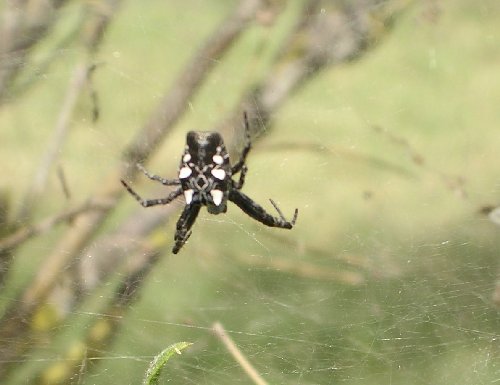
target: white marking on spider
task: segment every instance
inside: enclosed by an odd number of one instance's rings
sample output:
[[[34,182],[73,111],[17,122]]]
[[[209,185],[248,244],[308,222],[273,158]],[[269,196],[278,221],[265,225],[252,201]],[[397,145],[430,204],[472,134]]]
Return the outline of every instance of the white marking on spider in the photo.
[[[220,180],[224,180],[226,175],[226,172],[222,169],[212,169],[211,172],[212,175],[216,178]]]
[[[191,160],[191,155],[188,153],[186,153],[183,158],[183,161],[187,163],[188,162]]]
[[[223,157],[220,155],[214,155],[212,159],[213,159],[214,163],[218,164],[219,165],[223,164]]]
[[[184,190],[184,195],[186,202],[186,204],[190,204],[192,201],[194,190],[190,189],[186,190]]]
[[[214,189],[210,191],[210,193],[213,199],[214,204],[217,206],[218,206],[221,204],[223,196],[223,191]]]
[[[191,168],[187,167],[182,167],[179,172],[179,178],[182,179],[188,178],[192,173],[192,172]]]

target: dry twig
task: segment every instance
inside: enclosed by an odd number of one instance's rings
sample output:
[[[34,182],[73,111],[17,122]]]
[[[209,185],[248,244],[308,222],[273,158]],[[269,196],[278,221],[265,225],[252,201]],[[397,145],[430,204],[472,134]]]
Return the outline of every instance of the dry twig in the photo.
[[[365,282],[365,278],[364,275],[358,272],[336,269],[318,265],[305,261],[292,260],[288,258],[279,258],[275,257],[271,259],[269,258],[265,259],[249,255],[238,255],[237,258],[241,261],[254,267],[259,267],[268,268],[274,271],[282,272],[304,278],[333,281],[353,286],[357,286]]]
[[[219,338],[226,348],[243,370],[251,379],[256,385],[266,385],[268,384],[260,375],[229,336],[221,323],[217,322],[213,326],[213,331],[215,335]]]
[[[14,0],[5,2],[5,8],[3,12],[0,28],[0,105],[9,99],[11,86],[21,70],[25,65],[28,56],[32,48],[43,39],[55,24],[58,14],[58,10],[66,4],[69,0],[53,0],[49,1],[41,0],[35,0],[31,1],[23,0]]]
[[[14,248],[20,245],[29,239],[33,237],[47,232],[57,225],[63,222],[71,221],[88,211],[97,210],[103,210],[109,208],[109,204],[93,202],[94,201],[89,201],[77,207],[65,210],[58,214],[46,218],[35,224],[20,228],[8,236],[0,240],[0,253],[1,253]]]
[[[388,130],[379,126],[373,126],[374,131],[379,134],[384,135],[388,140],[404,149],[408,154],[412,162],[417,166],[439,176],[446,188],[447,188],[454,192],[463,199],[467,199],[468,195],[466,189],[465,177],[458,175],[453,175],[442,171],[435,167],[434,167],[427,162],[424,156],[416,150],[412,144],[404,137],[391,132]]]
[[[89,80],[90,74],[94,71],[95,65],[87,63],[91,60],[87,56],[76,65],[72,76],[55,125],[52,137],[41,160],[38,164],[38,168],[21,204],[21,208],[14,223],[28,223],[36,206],[41,202],[41,198],[45,190],[50,171],[60,154],[69,130],[71,126],[70,122],[80,96]],[[102,34],[114,15],[121,0],[104,0],[101,6],[107,5],[101,12],[90,12],[91,16],[86,22],[86,27],[81,35],[88,52],[95,52],[101,42]],[[25,225],[24,229],[8,238],[16,241],[7,242],[10,251],[24,241],[45,231],[38,231],[30,232],[36,228]],[[12,262],[12,251],[3,260],[4,268],[0,272],[0,276],[7,274]],[[93,6],[89,4],[87,11],[92,10]],[[24,234],[23,230],[30,230]],[[44,23],[40,19],[38,23]],[[9,41],[3,43],[9,45]],[[68,187],[63,184],[63,188]]]
[[[96,67],[92,60],[92,55],[96,52],[102,41],[103,33],[109,25],[122,0],[106,0],[98,5],[90,6],[86,9],[90,16],[85,24],[81,38],[87,51],[88,57],[86,56],[76,65],[70,81],[54,128],[53,135],[46,148],[34,177],[32,178],[32,182],[25,195],[17,220],[24,222],[30,218],[36,203],[40,201],[40,198],[45,190],[49,174],[61,151],[71,126],[71,119],[80,96],[85,88],[90,82],[90,78]]]
[[[61,359],[54,362],[36,374],[32,383],[42,385],[49,383],[65,384],[69,385],[73,384],[76,377],[82,378],[88,370],[92,369],[96,365],[89,365],[92,361],[96,364],[103,352],[108,351],[109,347],[120,327],[122,320],[130,306],[138,298],[138,291],[142,283],[155,264],[166,244],[160,245],[156,243],[154,246],[148,241],[131,259],[132,263],[127,265],[125,271],[122,272],[124,278],[114,294],[98,313],[103,316],[97,318],[87,329],[87,333],[83,339],[73,342]]]
[[[40,202],[40,198],[45,190],[49,174],[60,153],[68,133],[69,128],[72,115],[79,97],[87,81],[89,72],[91,68],[85,61],[76,66],[61,107],[54,130],[52,138],[47,146],[44,154],[40,162],[38,162],[38,169],[35,173],[35,175],[31,180],[32,182],[21,204],[21,210],[18,216],[17,220],[23,222],[27,222],[31,216],[36,203]]]

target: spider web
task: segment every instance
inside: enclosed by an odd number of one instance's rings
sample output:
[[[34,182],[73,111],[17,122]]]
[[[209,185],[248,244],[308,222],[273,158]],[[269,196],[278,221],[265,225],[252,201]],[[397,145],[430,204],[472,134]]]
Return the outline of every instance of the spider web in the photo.
[[[97,311],[111,297],[123,273],[119,268],[107,284],[54,330],[38,332],[39,348],[20,359],[8,384],[36,383],[32,375],[61,360],[73,359],[64,355],[97,320],[121,320],[120,333],[88,364],[90,372],[72,379],[73,384],[139,384],[153,356],[170,344],[183,340],[194,344],[167,363],[161,382],[176,384],[248,384],[253,382],[213,328],[218,322],[266,384],[492,384],[500,382],[498,253],[500,230],[494,216],[500,190],[497,155],[500,142],[495,123],[499,121],[499,9],[494,1],[483,1],[471,8],[465,0],[449,4],[436,3],[439,15],[428,15],[429,7],[414,7],[403,19],[388,42],[358,63],[324,72],[280,110],[273,127],[250,152],[244,193],[273,213],[269,198],[274,199],[289,219],[299,207],[298,223],[292,231],[263,227],[231,204],[226,215],[211,216],[202,208],[189,241],[175,257],[166,250],[141,287],[139,297],[122,316]],[[63,158],[74,199],[92,194],[92,185],[105,175],[106,164],[116,164],[123,147],[169,80],[157,78],[176,69],[156,47],[167,44],[179,66],[188,55],[182,48],[194,44],[196,36],[210,30],[228,4],[209,6],[190,0],[183,6],[151,2],[151,9],[139,3],[125,5],[105,45],[106,75],[96,82],[102,114],[99,124],[88,130],[88,105],[84,105]],[[258,52],[263,39],[256,33],[241,44],[209,81],[210,85],[191,104],[192,109],[147,167],[156,174],[175,172],[184,144],[184,133],[191,129],[209,129],[233,102],[222,90],[229,94],[242,86],[241,63],[249,61],[243,52]],[[6,305],[33,273],[57,234],[29,242],[16,256],[15,267],[1,298]],[[21,143],[12,132],[7,137],[9,160],[16,151],[29,152],[41,139],[34,134]],[[30,172],[31,162],[21,160],[19,165],[7,164],[6,175],[14,174],[14,165],[21,170],[13,177],[21,191]],[[106,224],[103,231],[112,230],[137,204],[130,198]],[[155,235],[171,246],[176,222],[171,220]],[[160,193],[145,177],[134,186],[144,197]],[[120,82],[122,92],[107,95],[106,85]],[[57,180],[49,188],[52,195],[63,200]],[[20,122],[0,111],[2,122]],[[60,204],[54,200],[44,210],[49,213]],[[180,199],[171,205],[179,212],[184,203]],[[175,26],[163,24],[177,14]],[[35,107],[35,119],[47,114]],[[69,74],[58,72],[51,72],[52,78]]]

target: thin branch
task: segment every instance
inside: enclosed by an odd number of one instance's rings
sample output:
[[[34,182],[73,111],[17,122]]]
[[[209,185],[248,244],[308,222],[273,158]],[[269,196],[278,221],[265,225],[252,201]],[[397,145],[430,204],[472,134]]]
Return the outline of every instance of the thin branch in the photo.
[[[10,100],[15,101],[17,100],[33,86],[42,79],[44,74],[48,73],[50,66],[56,62],[61,56],[61,52],[67,51],[72,44],[77,41],[81,31],[84,20],[84,16],[82,15],[79,20],[72,25],[70,30],[57,42],[43,56],[24,67],[22,76],[17,77],[8,91]]]
[[[394,144],[402,148],[407,152],[410,159],[415,165],[432,173],[437,174],[442,181],[445,187],[456,193],[461,198],[466,199],[468,196],[466,189],[466,182],[464,177],[459,175],[453,175],[442,171],[426,162],[425,157],[415,149],[408,139],[400,135],[398,135],[386,129],[379,126],[372,126],[375,132],[382,135]]]
[[[61,149],[66,139],[74,109],[81,93],[87,81],[89,72],[91,68],[86,61],[77,65],[74,71],[61,107],[54,129],[53,135],[47,146],[44,154],[38,165],[39,165],[31,184],[26,193],[21,205],[21,210],[18,215],[17,221],[25,222],[30,218],[36,204],[40,202],[40,198],[44,191],[47,183],[48,177],[53,165],[61,153]]]
[[[40,235],[49,231],[57,225],[63,222],[71,221],[75,219],[80,215],[89,211],[98,210],[104,210],[110,208],[110,203],[100,203],[89,201],[79,206],[66,210],[58,214],[54,215],[42,220],[36,224],[27,226],[19,229],[12,234],[0,240],[0,253],[7,251],[18,246],[33,237]]]
[[[31,184],[26,193],[17,217],[13,222],[20,223],[28,222],[37,204],[41,201],[41,197],[45,189],[50,171],[58,157],[70,127],[70,122],[79,97],[89,79],[90,74],[94,71],[96,65],[88,64],[89,58],[85,57],[76,65],[63,102],[54,130],[52,139],[48,145],[45,154],[43,155]],[[83,29],[82,38],[89,52],[94,52],[101,41],[103,32],[108,25],[122,0],[104,0],[99,6],[107,6],[100,12],[94,11],[84,24],[89,27]],[[22,243],[12,242],[10,253],[3,258],[4,269],[0,272],[0,276],[6,275],[12,262],[12,248]],[[67,0],[53,0],[54,5],[61,3]],[[93,10],[94,6],[88,6],[87,11]],[[39,5],[45,6],[41,2]],[[28,238],[33,235],[28,234]]]
[[[164,138],[186,109],[190,99],[205,78],[208,72],[219,60],[222,54],[226,52],[229,47],[247,26],[261,5],[261,0],[243,0],[238,6],[220,25],[195,54],[177,79],[149,120],[138,133],[132,142],[124,151],[124,161],[132,165],[139,163],[143,164],[156,149]],[[129,177],[135,176],[136,168],[132,166]]]
[[[500,308],[500,276],[499,276],[496,281],[493,290],[492,294],[491,299],[494,305],[498,308]]]
[[[312,257],[318,257],[322,260],[333,260],[337,263],[341,263],[357,269],[361,269],[366,273],[374,271],[373,262],[373,258],[362,256],[342,253],[333,255],[331,249],[326,250],[314,245],[306,245],[299,239],[291,238],[277,232],[268,232],[265,236],[282,245],[284,244],[292,249],[299,250],[302,255],[309,255]]]
[[[57,176],[59,181],[66,200],[68,200],[71,198],[71,194],[64,171],[64,170],[60,164],[57,168]]]
[[[214,333],[224,345],[229,352],[244,371],[256,385],[266,385],[268,384],[260,375],[229,336],[221,323],[217,322],[213,324],[212,329]]]
[[[54,129],[52,137],[49,142],[30,186],[25,194],[17,220],[23,222],[28,220],[31,216],[36,204],[40,202],[40,198],[45,190],[50,172],[54,164],[58,158],[67,136],[68,132],[71,127],[71,120],[78,101],[86,85],[90,83],[90,78],[96,67],[93,63],[89,63],[89,58],[85,57],[76,65],[65,95]],[[103,34],[117,10],[121,0],[107,0],[101,4],[87,7],[87,11],[90,15],[89,19],[85,22],[81,38],[90,56],[97,50],[102,40]]]
[[[291,260],[288,258],[281,258],[277,257],[269,258],[261,258],[249,255],[237,255],[238,260],[254,267],[261,267],[270,269],[270,270],[294,275],[303,278],[333,281],[353,286],[357,286],[364,283],[365,279],[364,275],[358,272],[336,269],[323,266],[304,261]]]
[[[132,256],[130,264],[126,264],[125,269],[121,273],[124,278],[110,299],[98,313],[106,316],[99,317],[87,328],[88,332],[81,341],[73,344],[61,358],[36,374],[30,383],[41,385],[54,382],[61,385],[65,384],[69,385],[73,384],[76,377],[81,378],[96,364],[89,366],[89,362],[98,360],[104,352],[108,351],[109,347],[119,330],[126,312],[138,297],[140,289],[166,246],[167,242],[148,241]],[[49,381],[54,372],[60,373],[56,381]],[[75,357],[74,345],[78,346],[78,356]]]
[[[52,1],[38,0],[31,1],[23,0],[7,1],[4,11],[2,15],[3,19],[0,43],[0,105],[10,98],[10,87],[27,61],[27,57],[33,47],[43,39],[55,24],[58,14],[58,10],[68,2],[68,0],[50,0]]]
[[[262,132],[270,123],[272,115],[291,95],[297,91],[309,80],[330,66],[353,61],[361,57],[380,43],[391,30],[397,17],[409,7],[411,0],[393,1],[370,0],[341,4],[327,0],[311,0],[305,4],[301,19],[296,25],[294,32],[282,47],[272,69],[265,80],[258,84],[243,97],[235,112],[216,127],[216,131],[225,131],[230,127],[235,127],[241,116],[241,107],[248,112],[251,127],[258,127]],[[373,18],[375,8],[377,19]]]
[[[7,191],[0,189],[0,238],[15,231],[15,225],[10,221],[11,203]],[[0,252],[0,290],[2,290],[4,286],[6,274],[9,266],[12,259],[12,253],[8,250],[6,251]]]
[[[387,161],[380,157],[369,154],[365,154],[357,150],[354,150],[338,146],[326,146],[326,145],[313,142],[291,142],[283,140],[278,143],[270,143],[263,146],[258,150],[262,151],[278,151],[289,150],[298,151],[296,150],[313,152],[316,154],[322,154],[331,156],[337,158],[343,158],[352,162],[359,162],[378,167],[387,171],[395,173],[401,176],[408,177],[413,176],[412,172],[406,168],[394,162]]]

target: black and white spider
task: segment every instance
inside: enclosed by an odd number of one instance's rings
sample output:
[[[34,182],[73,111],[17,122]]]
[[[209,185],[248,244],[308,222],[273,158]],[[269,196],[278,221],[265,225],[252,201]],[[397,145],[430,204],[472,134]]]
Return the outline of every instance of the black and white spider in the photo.
[[[247,168],[245,161],[251,147],[248,119],[244,113],[246,143],[239,160],[232,166],[221,135],[216,132],[189,131],[187,135],[186,145],[179,167],[178,179],[165,179],[159,176],[151,174],[139,164],[137,166],[146,176],[167,186],[181,185],[164,198],[144,200],[122,179],[121,182],[130,194],[144,207],[168,204],[183,193],[186,204],[176,226],[175,243],[172,251],[175,255],[181,248],[191,235],[191,229],[199,213],[201,206],[206,205],[210,214],[218,214],[227,212],[227,200],[231,201],[248,215],[266,226],[290,229],[294,226],[299,211],[296,209],[292,220],[288,222],[274,201],[270,199],[271,203],[278,212],[279,217],[275,217],[269,214],[257,203],[240,191],[244,184]],[[239,181],[234,181],[231,177],[239,172]]]

